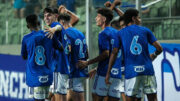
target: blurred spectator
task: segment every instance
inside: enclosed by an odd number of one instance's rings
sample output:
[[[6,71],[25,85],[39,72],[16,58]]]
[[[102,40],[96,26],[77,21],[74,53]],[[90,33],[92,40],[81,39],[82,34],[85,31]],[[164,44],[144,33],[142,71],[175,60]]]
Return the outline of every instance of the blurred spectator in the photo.
[[[58,6],[63,5],[69,10],[73,12],[75,12],[75,0],[57,0],[57,2]]]
[[[40,2],[37,0],[27,0],[26,10],[26,14],[25,12],[26,16],[27,16],[31,14],[34,14],[39,15],[41,8],[42,8]]]
[[[5,3],[6,0],[0,0],[0,3]]]
[[[13,6],[15,9],[14,14],[15,12],[15,17],[18,18],[23,18],[24,17],[24,13],[26,5],[26,0],[12,0]]]
[[[47,5],[51,7],[58,8],[57,0],[50,0],[49,3],[51,5]]]

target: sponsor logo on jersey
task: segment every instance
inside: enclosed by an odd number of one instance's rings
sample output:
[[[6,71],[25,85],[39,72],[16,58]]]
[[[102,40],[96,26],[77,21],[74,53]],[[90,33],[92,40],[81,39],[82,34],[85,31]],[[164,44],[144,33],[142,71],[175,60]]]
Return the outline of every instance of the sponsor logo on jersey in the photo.
[[[113,68],[112,67],[111,72],[113,75],[118,75],[119,73],[119,69],[117,68]]]
[[[39,76],[39,82],[44,83],[48,82],[48,75],[46,76]]]
[[[140,73],[140,72],[144,72],[145,68],[143,64],[142,66],[134,66],[134,71]]]

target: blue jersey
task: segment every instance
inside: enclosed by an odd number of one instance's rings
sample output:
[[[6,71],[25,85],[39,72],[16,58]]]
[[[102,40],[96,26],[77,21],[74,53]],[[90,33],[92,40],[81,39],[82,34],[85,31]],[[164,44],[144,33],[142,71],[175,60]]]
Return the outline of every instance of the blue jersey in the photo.
[[[114,34],[118,31],[111,27],[106,27],[104,30],[99,33],[98,40],[99,54],[100,54],[104,53],[102,52],[107,50],[111,52],[112,49],[111,44],[111,34],[115,33]],[[101,76],[106,76],[107,70],[108,69],[109,57],[104,60],[99,62],[98,65],[97,74]]]
[[[21,53],[22,57],[26,58],[27,60],[27,62],[26,67],[27,65],[26,72],[26,82],[28,86],[32,87],[43,86],[47,86],[52,84],[53,78],[53,71],[51,71],[52,62],[54,49],[53,48],[53,47],[57,47],[61,45],[59,45],[52,40],[48,38],[46,38],[44,32],[42,31],[32,31],[30,34],[26,35],[23,37]]]
[[[82,69],[78,69],[76,66],[76,62],[77,64],[78,60],[86,60],[87,58],[87,46],[85,37],[82,32],[81,32],[75,28],[69,27],[71,28],[66,29],[68,36],[71,42],[71,49],[70,64],[70,76],[71,78],[82,77],[87,77],[88,70],[87,69],[89,68]]]
[[[122,46],[123,53],[125,66],[125,78],[129,79],[130,78],[140,75],[154,75],[154,71],[151,59],[150,60],[150,55],[148,49],[148,43],[152,44],[153,42],[157,41],[157,40],[150,30],[144,27],[143,27],[136,25],[130,25],[132,26],[128,26],[119,31],[118,34],[119,43],[121,43],[116,47],[120,47]]]
[[[111,77],[114,78],[121,78],[121,74],[122,60],[122,52],[120,48],[119,51],[117,55],[117,57],[113,66],[112,65],[111,73]],[[114,29],[115,30],[114,33],[111,33],[111,40],[110,38],[111,42],[111,48],[112,50],[110,51],[111,53],[113,49],[114,48],[114,44],[118,43],[117,34],[118,30]]]
[[[53,22],[51,25],[51,27],[55,27],[57,25],[61,25],[62,29],[63,30],[55,32],[55,37],[57,37],[57,38],[62,44],[64,48],[64,51],[61,52],[61,51],[56,50],[54,56],[54,60],[53,65],[54,63],[53,67],[54,66],[53,68],[55,72],[60,72],[62,74],[69,74],[69,70],[70,68],[68,58],[68,53],[69,55],[68,49],[68,45],[70,44],[67,37],[66,32],[61,24],[57,22]]]

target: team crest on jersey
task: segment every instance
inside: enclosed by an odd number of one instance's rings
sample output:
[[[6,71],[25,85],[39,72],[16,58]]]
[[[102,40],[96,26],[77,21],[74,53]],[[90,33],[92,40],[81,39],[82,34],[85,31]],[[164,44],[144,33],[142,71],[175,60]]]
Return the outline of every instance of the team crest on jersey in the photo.
[[[118,75],[119,73],[119,69],[117,68],[113,68],[112,67],[111,72],[113,75]]]
[[[48,75],[46,76],[39,76],[39,82],[44,83],[48,82]]]
[[[144,72],[145,68],[143,64],[142,66],[134,66],[134,71],[139,73],[140,72]]]

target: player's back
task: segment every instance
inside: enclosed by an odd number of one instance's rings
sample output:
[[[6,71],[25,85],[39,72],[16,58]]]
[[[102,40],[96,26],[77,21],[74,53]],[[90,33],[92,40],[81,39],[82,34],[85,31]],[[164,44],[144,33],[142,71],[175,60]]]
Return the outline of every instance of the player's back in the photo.
[[[148,43],[152,43],[157,40],[153,35],[151,31],[148,29],[144,27],[136,25],[130,25],[132,26],[128,26],[118,32],[119,33],[121,42],[124,55],[125,67],[125,72],[126,78],[130,78],[139,75],[153,75],[154,73],[154,72],[151,59],[150,60],[150,55],[148,49]]]
[[[87,56],[87,47],[86,40],[84,34],[75,28],[69,27],[71,28],[66,29],[67,33],[68,36],[71,41],[71,53],[70,60],[71,76],[74,77],[87,77],[87,69],[82,69],[84,70],[78,69],[76,66],[76,62],[77,64],[78,60],[86,60]]]
[[[42,31],[31,31],[33,32],[29,34],[25,36],[24,36],[22,44],[22,48],[22,55],[26,53],[27,53],[27,64],[26,74],[27,72],[26,78],[26,82],[30,87],[39,86],[43,86],[50,85],[52,82],[52,77],[51,64],[53,57],[52,59],[53,53],[53,41],[50,39],[46,38],[44,32]],[[27,51],[25,52],[23,52],[23,51]],[[27,49],[24,49],[25,48]]]
[[[103,51],[108,50],[110,51],[110,54],[112,49],[111,42],[111,38],[112,38],[111,34],[115,34],[117,31],[117,30],[111,27],[106,27],[104,30],[99,33],[98,39],[99,53],[100,54],[104,53],[103,52]],[[108,68],[109,58],[109,57],[104,60],[99,62],[98,65],[98,69],[97,71],[98,75],[105,76]]]

